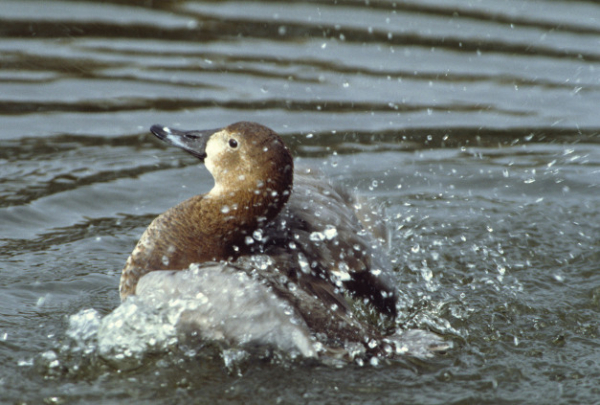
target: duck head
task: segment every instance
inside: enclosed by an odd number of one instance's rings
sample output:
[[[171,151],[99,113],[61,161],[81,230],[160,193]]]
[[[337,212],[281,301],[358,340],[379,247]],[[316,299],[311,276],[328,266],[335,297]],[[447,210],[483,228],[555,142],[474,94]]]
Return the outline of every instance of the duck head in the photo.
[[[275,217],[289,198],[293,184],[293,160],[290,152],[279,135],[267,127],[251,122],[239,122],[220,129],[183,131],[158,125],[151,126],[151,132],[160,139],[170,144],[181,148],[202,161],[214,178],[215,184],[205,198],[219,200],[228,209],[243,210],[238,213],[258,225]]]

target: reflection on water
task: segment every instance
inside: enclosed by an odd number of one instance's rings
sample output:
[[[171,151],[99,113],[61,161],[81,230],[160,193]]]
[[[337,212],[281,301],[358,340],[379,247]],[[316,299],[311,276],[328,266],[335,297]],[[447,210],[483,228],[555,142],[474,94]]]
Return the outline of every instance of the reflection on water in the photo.
[[[233,402],[297,402],[366,401],[438,403],[473,402],[592,403],[597,397],[598,296],[597,257],[599,212],[596,203],[599,164],[600,46],[599,5],[584,1],[310,1],[304,2],[166,1],[4,1],[0,5],[0,201],[1,287],[4,304],[0,314],[1,399],[11,402],[117,401],[125,397],[163,404],[165,398],[194,403],[198,397]],[[240,120],[258,121],[282,133],[300,163],[319,167],[336,180],[383,203],[393,235],[392,258],[403,289],[415,299],[400,318],[405,326],[433,329],[457,343],[453,351],[426,362],[409,358],[378,367],[335,369],[300,361],[291,363],[270,356],[249,357],[236,347],[178,346],[151,355],[123,372],[95,353],[75,353],[66,334],[68,317],[88,308],[103,317],[118,305],[118,273],[140,234],[154,216],[187,197],[211,188],[212,179],[192,158],[164,149],[147,135],[150,124],[161,123],[186,128],[215,128]]]

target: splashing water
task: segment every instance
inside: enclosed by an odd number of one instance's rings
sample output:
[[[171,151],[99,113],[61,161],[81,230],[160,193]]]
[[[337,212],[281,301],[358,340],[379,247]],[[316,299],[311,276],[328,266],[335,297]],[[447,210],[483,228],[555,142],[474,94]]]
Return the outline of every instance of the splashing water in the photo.
[[[169,351],[182,342],[198,341],[222,341],[230,347],[231,352],[222,352],[223,360],[229,369],[236,361],[244,361],[248,354],[244,347],[264,346],[276,349],[291,359],[301,356],[305,358],[318,357],[327,362],[340,358],[339,349],[333,351],[312,337],[304,321],[296,316],[289,304],[276,297],[266,286],[247,274],[224,264],[193,265],[187,271],[156,271],[143,278],[138,286],[139,296],[131,296],[107,316],[103,317],[94,309],[85,309],[70,317],[67,335],[72,340],[71,351],[87,356],[96,354],[122,370],[138,366],[143,357],[150,353]],[[447,349],[451,344],[443,342],[438,336],[425,331],[398,331],[385,339],[390,355],[410,355],[422,357],[431,356],[433,351]],[[361,343],[346,343],[343,357],[361,364],[373,364],[362,360],[366,350]],[[272,264],[269,257],[258,255],[251,262],[258,269]]]
[[[67,334],[75,343],[75,350],[88,354],[97,350],[99,355],[119,364],[139,358],[147,353],[167,350],[184,338],[197,335],[199,339],[222,340],[233,346],[251,345],[258,343],[278,348],[292,356],[314,357],[317,353],[304,322],[296,317],[288,304],[275,296],[262,284],[245,273],[222,264],[192,265],[188,271],[156,271],[143,278],[138,285],[139,296],[130,297],[103,319],[94,309],[83,310],[71,317]],[[262,262],[259,256],[256,264],[267,267],[269,258]]]

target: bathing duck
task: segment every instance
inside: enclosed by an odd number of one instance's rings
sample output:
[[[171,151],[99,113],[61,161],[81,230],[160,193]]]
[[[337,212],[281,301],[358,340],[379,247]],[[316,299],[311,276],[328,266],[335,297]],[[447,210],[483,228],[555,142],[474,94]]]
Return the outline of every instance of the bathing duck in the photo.
[[[258,283],[276,300],[284,303],[287,313],[291,311],[311,339],[333,346],[338,342],[368,342],[380,336],[375,327],[353,314],[353,303],[362,303],[386,318],[395,318],[397,296],[381,246],[360,220],[354,208],[360,204],[349,194],[333,185],[320,175],[306,171],[295,173],[292,155],[280,136],[266,126],[249,122],[239,122],[220,129],[184,131],[157,125],[151,127],[151,132],[162,141],[181,148],[203,162],[214,179],[214,187],[207,193],[192,197],[161,214],[149,225],[128,259],[122,272],[120,290],[122,301],[132,295],[142,295],[169,288],[171,297],[191,286],[194,276],[215,271],[215,266],[221,264],[222,274],[237,274]],[[229,309],[234,317],[241,317],[251,304],[247,303],[240,308]],[[210,277],[201,283],[213,283]],[[231,282],[225,294],[231,294]],[[179,277],[177,282],[168,282],[174,277]]]

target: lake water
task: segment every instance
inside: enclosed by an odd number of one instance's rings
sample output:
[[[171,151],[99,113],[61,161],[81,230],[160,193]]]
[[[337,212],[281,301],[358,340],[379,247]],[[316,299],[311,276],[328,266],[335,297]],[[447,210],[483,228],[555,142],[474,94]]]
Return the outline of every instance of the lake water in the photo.
[[[592,1],[543,0],[285,1],[39,1],[3,0],[0,4],[0,292],[0,403],[311,403],[443,404],[596,403],[600,397],[600,203],[600,5]],[[414,297],[414,305],[399,316],[402,327],[428,329],[453,342],[454,349],[426,360],[406,358],[374,366],[347,365],[341,368],[301,360],[255,356],[209,343],[196,347],[147,350],[137,364],[127,367],[99,356],[91,343],[73,337],[73,315],[89,313],[108,314],[119,305],[118,282],[125,260],[153,217],[182,200],[212,187],[211,175],[191,157],[162,145],[147,130],[154,123],[189,128],[217,128],[239,120],[257,121],[281,133],[299,162],[323,169],[329,176],[383,204],[392,235],[391,254],[402,290]]]

